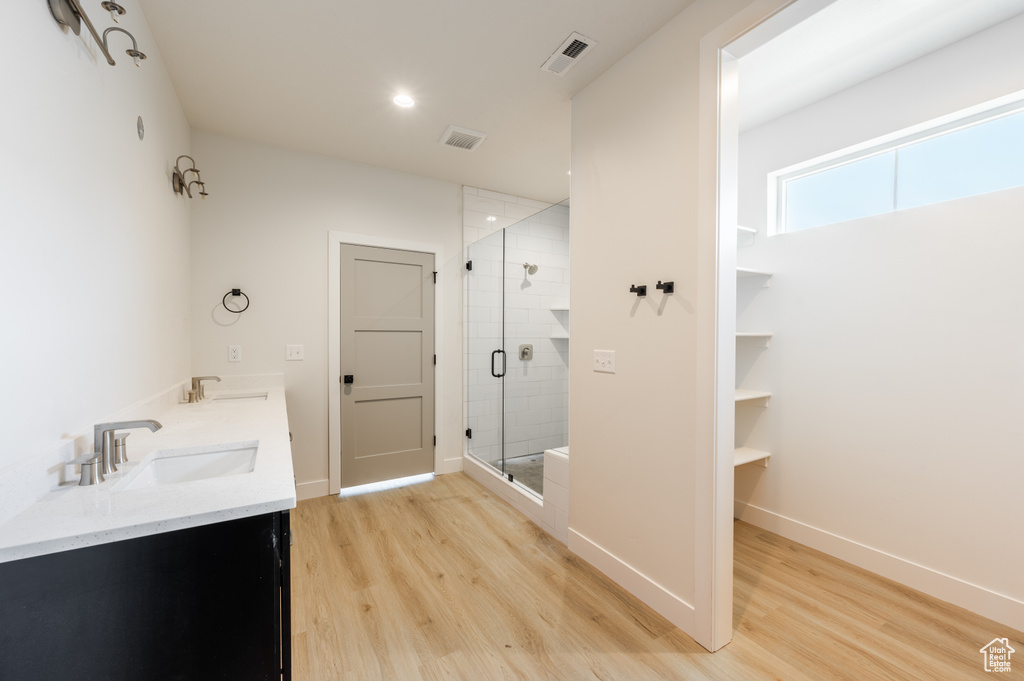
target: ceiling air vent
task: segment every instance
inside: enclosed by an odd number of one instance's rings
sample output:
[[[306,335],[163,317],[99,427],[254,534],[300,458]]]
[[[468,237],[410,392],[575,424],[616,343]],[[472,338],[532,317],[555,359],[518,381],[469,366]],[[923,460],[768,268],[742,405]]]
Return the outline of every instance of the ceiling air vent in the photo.
[[[579,60],[583,57],[596,42],[578,33],[574,32],[551,56],[540,69],[562,76]]]
[[[444,133],[439,141],[443,145],[469,151],[475,150],[482,142],[486,138],[486,134],[480,132],[454,126],[449,126]]]

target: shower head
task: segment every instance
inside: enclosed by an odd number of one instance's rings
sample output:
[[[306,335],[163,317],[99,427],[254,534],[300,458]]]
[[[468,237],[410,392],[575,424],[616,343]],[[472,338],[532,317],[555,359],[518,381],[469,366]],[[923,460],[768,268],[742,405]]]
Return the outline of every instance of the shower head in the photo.
[[[527,274],[531,275],[535,274],[538,270],[538,266],[535,264],[524,263],[523,266]]]

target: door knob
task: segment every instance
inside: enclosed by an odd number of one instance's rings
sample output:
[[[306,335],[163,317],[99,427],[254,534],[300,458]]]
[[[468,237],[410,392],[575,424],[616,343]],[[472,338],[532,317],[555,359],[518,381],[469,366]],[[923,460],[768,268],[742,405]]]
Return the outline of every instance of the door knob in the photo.
[[[353,384],[354,382],[354,375],[344,375],[343,379],[343,383],[346,384]]]

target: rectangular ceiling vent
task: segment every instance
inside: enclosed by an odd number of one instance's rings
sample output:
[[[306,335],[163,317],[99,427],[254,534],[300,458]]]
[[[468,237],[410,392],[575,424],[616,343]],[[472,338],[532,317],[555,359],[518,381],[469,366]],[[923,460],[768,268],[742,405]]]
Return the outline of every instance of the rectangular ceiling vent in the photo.
[[[573,66],[597,43],[591,39],[574,32],[551,56],[540,69],[562,76]]]
[[[449,126],[445,131],[440,140],[440,144],[451,147],[468,151],[472,151],[476,149],[486,137],[485,133],[471,130],[455,126]]]

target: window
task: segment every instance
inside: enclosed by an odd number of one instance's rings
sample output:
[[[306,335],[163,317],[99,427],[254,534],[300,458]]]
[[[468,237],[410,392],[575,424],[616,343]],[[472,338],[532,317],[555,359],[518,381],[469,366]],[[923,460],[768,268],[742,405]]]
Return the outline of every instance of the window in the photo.
[[[775,225],[773,233],[791,232],[1020,186],[1024,186],[1024,100],[1018,99],[1008,104],[924,125],[913,131],[907,131],[770,174],[768,180],[775,186],[770,192],[774,205],[769,209]]]

